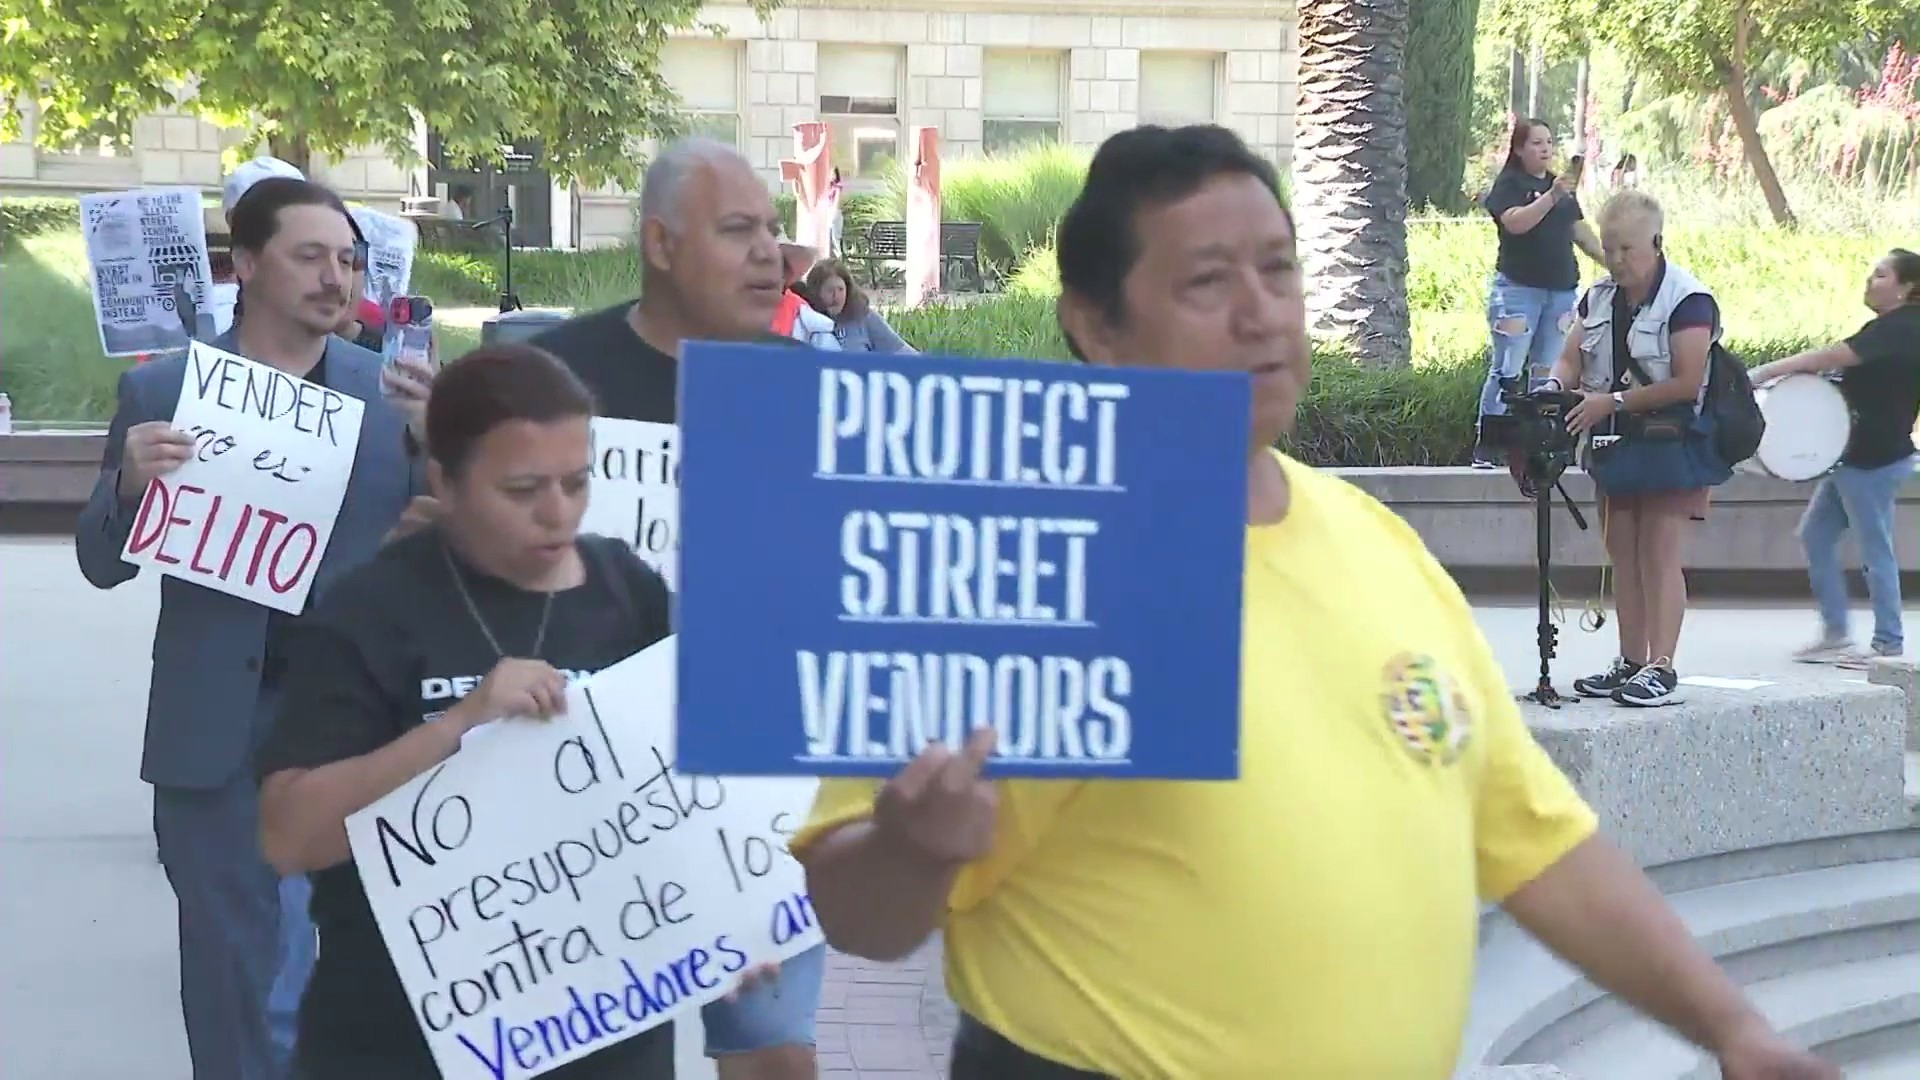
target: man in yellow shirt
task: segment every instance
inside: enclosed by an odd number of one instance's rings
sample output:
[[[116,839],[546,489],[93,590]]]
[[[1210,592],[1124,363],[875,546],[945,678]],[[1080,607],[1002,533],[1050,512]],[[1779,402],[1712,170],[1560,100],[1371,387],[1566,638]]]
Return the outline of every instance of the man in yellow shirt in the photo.
[[[828,780],[794,849],[808,868],[810,892],[832,945],[872,959],[900,958],[943,927],[949,988],[964,1014],[951,1069],[956,1080],[1065,1076],[1442,1080],[1454,1069],[1471,983],[1478,897],[1501,901],[1518,921],[1591,976],[1718,1056],[1727,1080],[1837,1080],[1838,1072],[1782,1042],[1700,950],[1635,865],[1595,833],[1595,817],[1530,737],[1464,598],[1403,522],[1356,489],[1267,449],[1288,429],[1309,377],[1304,308],[1293,230],[1271,167],[1223,128],[1138,128],[1107,140],[1059,231],[1060,321],[1077,353],[1089,361],[1251,372],[1253,380],[1245,583],[1240,779],[1228,783],[981,780],[995,732],[980,730],[962,752],[933,745],[887,783]]]

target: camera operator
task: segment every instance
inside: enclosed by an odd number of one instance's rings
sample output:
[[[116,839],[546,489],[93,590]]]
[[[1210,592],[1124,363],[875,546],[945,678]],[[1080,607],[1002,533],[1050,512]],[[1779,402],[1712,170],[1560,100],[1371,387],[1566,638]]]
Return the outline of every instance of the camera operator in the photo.
[[[1601,497],[1601,532],[1614,575],[1620,655],[1608,671],[1572,683],[1578,693],[1641,708],[1679,703],[1675,658],[1687,601],[1682,552],[1691,521],[1704,519],[1710,489],[1732,473],[1711,447],[1710,424],[1702,415],[1710,350],[1722,333],[1717,305],[1707,287],[1663,256],[1661,207],[1650,195],[1631,189],[1612,196],[1600,213],[1600,238],[1609,275],[1590,287],[1577,306],[1577,319],[1546,386],[1577,388],[1581,399],[1567,414],[1568,430],[1585,438],[1584,463]]]

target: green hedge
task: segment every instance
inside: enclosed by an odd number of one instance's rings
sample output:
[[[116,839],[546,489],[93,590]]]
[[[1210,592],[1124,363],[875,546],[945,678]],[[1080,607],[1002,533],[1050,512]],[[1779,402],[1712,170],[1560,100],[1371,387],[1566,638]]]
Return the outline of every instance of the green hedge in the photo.
[[[1292,454],[1312,464],[1330,466],[1465,465],[1471,449],[1486,361],[1485,344],[1448,338],[1445,353],[1424,356],[1417,367],[1382,369],[1354,365],[1342,351],[1315,343],[1311,385],[1298,413],[1295,434],[1282,445]],[[1071,357],[1054,316],[1053,298],[1036,291],[1013,291],[968,304],[932,305],[892,315],[893,326],[923,352],[967,356],[1004,356],[1064,360]],[[1824,343],[1826,338],[1739,337],[1729,336],[1728,346],[1751,364],[1767,362]]]
[[[0,198],[0,248],[7,247],[25,238],[61,229],[78,227],[78,201],[70,199],[48,198]]]

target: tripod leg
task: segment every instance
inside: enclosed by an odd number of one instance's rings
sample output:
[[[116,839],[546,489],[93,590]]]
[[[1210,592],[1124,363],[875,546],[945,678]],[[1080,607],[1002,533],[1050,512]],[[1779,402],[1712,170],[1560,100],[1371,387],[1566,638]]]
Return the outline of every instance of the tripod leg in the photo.
[[[1556,631],[1551,622],[1552,585],[1550,580],[1552,499],[1557,484],[1543,481],[1535,485],[1534,506],[1536,519],[1537,601],[1537,644],[1539,652],[1539,680],[1538,693],[1543,704],[1549,704],[1558,697],[1551,684],[1550,665],[1555,653]]]

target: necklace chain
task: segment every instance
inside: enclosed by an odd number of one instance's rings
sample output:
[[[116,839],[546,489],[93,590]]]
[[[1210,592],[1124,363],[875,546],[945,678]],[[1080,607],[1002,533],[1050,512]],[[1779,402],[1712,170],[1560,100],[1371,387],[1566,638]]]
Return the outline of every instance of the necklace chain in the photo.
[[[464,576],[448,545],[443,541],[441,549],[454,584],[472,619],[496,654],[496,659],[506,659],[508,655],[480,611],[465,582]],[[540,620],[529,657],[535,659],[541,658],[553,603],[554,593],[548,590],[544,595]]]

